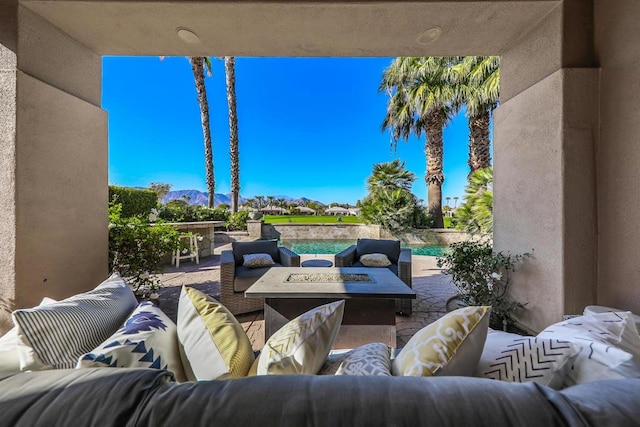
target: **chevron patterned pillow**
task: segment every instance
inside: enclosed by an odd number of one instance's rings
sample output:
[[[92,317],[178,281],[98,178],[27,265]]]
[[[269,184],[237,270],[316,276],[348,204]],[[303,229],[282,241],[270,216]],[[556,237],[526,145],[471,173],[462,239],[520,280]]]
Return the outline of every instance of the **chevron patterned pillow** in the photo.
[[[577,317],[549,326],[537,335],[542,338],[555,338],[568,341],[582,349],[572,366],[568,371],[564,383],[565,387],[599,380],[633,378],[640,378],[640,337],[631,313],[627,312],[610,312]]]
[[[272,335],[267,341],[259,357],[253,365],[258,375],[277,374],[317,374],[326,359],[338,333],[342,321],[344,309],[344,300],[340,300],[313,309],[290,321]]]
[[[498,331],[490,331],[487,336],[484,349],[474,376],[510,382],[536,382],[559,390],[562,386],[566,373],[571,367],[580,350],[577,346],[567,341],[560,339],[525,336]]]

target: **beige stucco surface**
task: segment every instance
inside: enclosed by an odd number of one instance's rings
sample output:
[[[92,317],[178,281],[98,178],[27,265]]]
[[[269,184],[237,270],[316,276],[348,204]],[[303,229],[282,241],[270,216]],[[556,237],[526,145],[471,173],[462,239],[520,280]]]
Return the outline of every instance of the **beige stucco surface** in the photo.
[[[15,162],[17,78],[16,73],[16,55],[10,50],[0,45],[0,332],[9,328],[11,324],[10,311],[13,307],[15,299],[15,205]]]
[[[598,300],[600,304],[640,312],[640,198],[638,194],[640,187],[640,69],[640,34],[637,29],[640,18],[640,2],[632,0],[605,1],[597,0],[595,4],[596,51],[601,67],[601,93],[600,112],[601,132],[597,155],[598,161],[598,225],[599,235],[598,258]]]
[[[93,288],[106,277],[108,264],[106,246],[108,225],[106,211],[108,200],[107,187],[107,147],[105,143],[107,137],[106,114],[103,110],[27,75],[19,71],[17,166],[16,171],[17,216],[16,227],[17,242],[16,247],[16,304],[22,307],[36,305],[43,296],[61,298]]]
[[[527,28],[531,27],[556,5],[558,1],[422,1],[408,2],[386,1],[349,2],[311,1],[283,2],[252,2],[208,1],[204,2],[60,1],[25,0],[21,3],[58,26],[96,52],[103,54],[142,55],[327,56],[372,56],[494,54],[503,51],[508,43]],[[177,27],[189,27],[200,37],[201,43],[188,45],[179,40],[174,32]],[[439,39],[427,45],[417,43],[417,39],[424,31],[437,26],[443,31]]]

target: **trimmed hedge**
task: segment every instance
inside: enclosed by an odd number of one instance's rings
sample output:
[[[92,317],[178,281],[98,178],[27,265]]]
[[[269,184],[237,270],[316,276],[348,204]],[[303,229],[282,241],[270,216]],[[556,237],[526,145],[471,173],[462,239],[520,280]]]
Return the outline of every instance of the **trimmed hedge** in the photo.
[[[151,190],[146,190],[115,186],[109,185],[109,201],[118,203],[122,205],[122,210],[121,214],[123,218],[128,218],[141,215],[146,217],[151,211],[151,209],[156,208],[158,204],[158,197],[157,193]]]

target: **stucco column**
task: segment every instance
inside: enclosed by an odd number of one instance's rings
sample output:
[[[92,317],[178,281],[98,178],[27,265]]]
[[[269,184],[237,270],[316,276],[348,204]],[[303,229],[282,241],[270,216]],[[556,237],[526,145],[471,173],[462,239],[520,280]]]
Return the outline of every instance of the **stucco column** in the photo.
[[[562,3],[535,28],[503,54],[501,70],[501,106],[495,111],[494,133],[494,249],[516,253],[533,252],[533,257],[524,262],[512,278],[511,296],[528,305],[520,314],[522,326],[535,332],[562,319],[563,314],[580,314],[586,305],[597,303],[597,207],[595,149],[598,137],[599,68],[593,68],[592,8],[583,0],[570,0]]]
[[[10,313],[12,309],[37,305],[44,296],[60,299],[96,287],[107,275],[107,115],[101,108],[101,57],[68,36],[45,20],[22,7],[17,7],[1,19],[12,22],[14,30],[10,37],[3,33],[0,42],[1,89],[0,96],[0,201],[0,332],[10,327]]]

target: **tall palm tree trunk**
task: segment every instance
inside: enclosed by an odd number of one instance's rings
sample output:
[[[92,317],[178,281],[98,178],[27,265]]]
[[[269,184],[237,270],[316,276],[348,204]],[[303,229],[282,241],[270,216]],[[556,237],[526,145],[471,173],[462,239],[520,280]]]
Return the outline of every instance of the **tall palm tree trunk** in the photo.
[[[474,116],[469,118],[469,128],[470,132],[468,164],[471,172],[491,166],[491,158],[489,132],[490,120],[490,115],[489,110],[484,110],[479,112]]]
[[[231,169],[231,190],[232,194],[231,203],[231,209],[232,213],[238,212],[238,199],[240,190],[239,177],[239,150],[238,127],[237,111],[235,85],[235,57],[224,57],[226,79],[228,108],[229,112],[229,125],[230,133],[229,137]]]
[[[209,112],[208,104],[204,79],[204,57],[190,57],[191,62],[201,115],[201,123],[203,131],[204,141],[205,164],[206,176],[206,181],[208,192],[208,207],[212,209],[214,205],[215,183],[212,145],[210,129]]]
[[[443,166],[443,137],[444,115],[442,111],[436,110],[428,114],[425,120],[424,126],[426,134],[425,152],[427,160],[427,165],[425,180],[427,187],[428,211],[434,222],[434,228],[444,228],[442,209],[442,185],[444,181]]]

